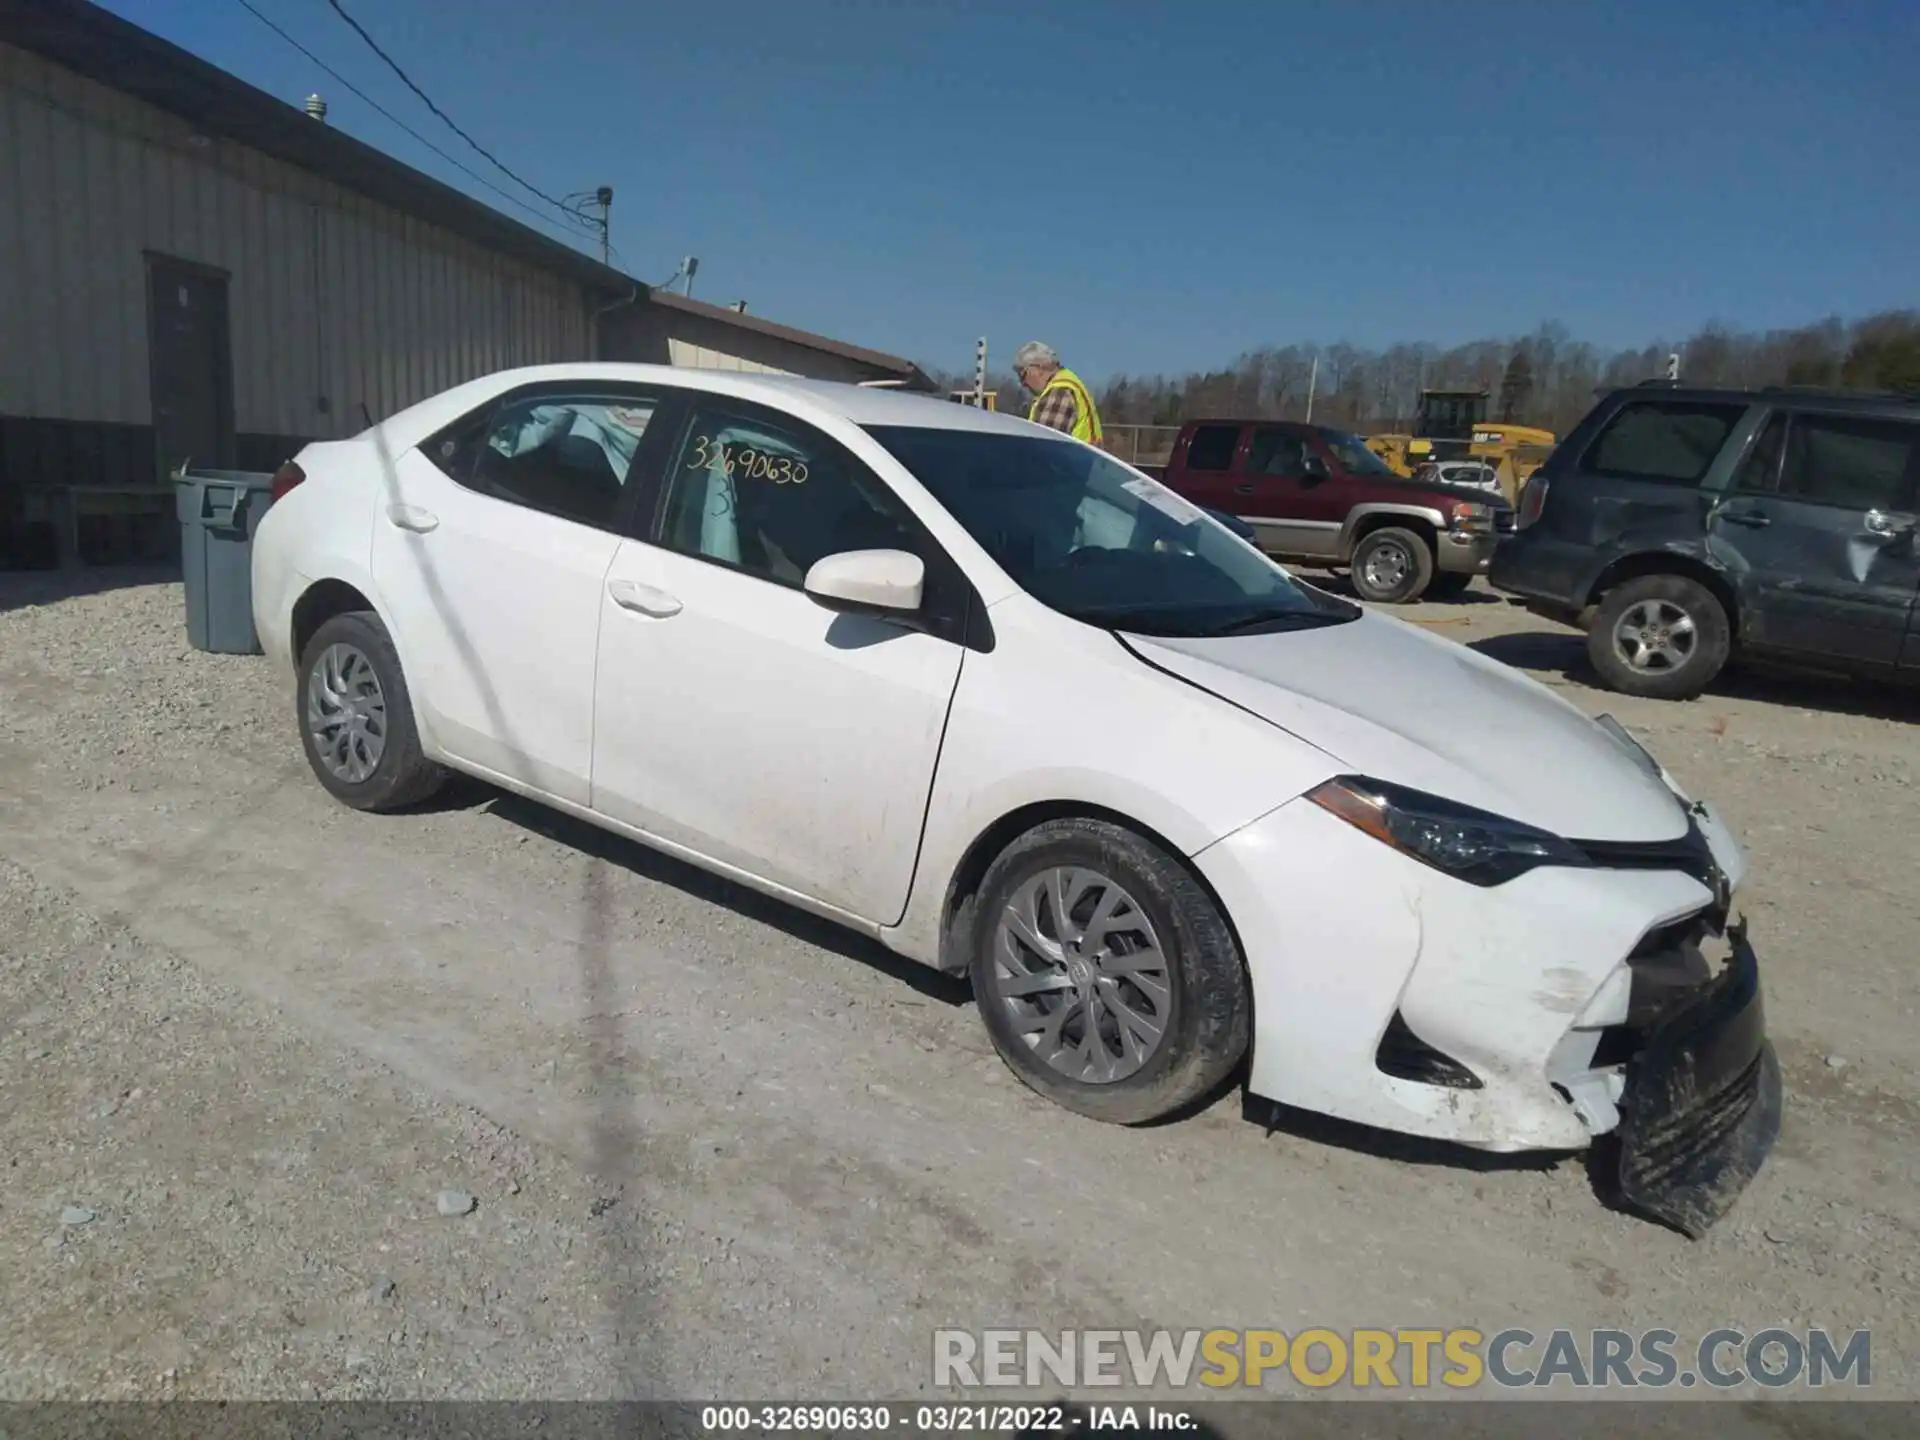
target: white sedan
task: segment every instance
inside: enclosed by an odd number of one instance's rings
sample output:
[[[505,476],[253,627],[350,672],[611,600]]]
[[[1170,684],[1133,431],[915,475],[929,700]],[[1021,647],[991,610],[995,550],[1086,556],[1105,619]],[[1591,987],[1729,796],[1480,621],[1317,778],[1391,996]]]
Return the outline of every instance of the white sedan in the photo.
[[[1254,1095],[1365,1124],[1495,1150],[1580,1148],[1615,1133],[1625,1199],[1693,1235],[1730,1206],[1772,1145],[1782,1105],[1752,951],[1730,909],[1746,860],[1710,806],[1692,802],[1628,734],[1490,659],[1301,583],[1207,514],[1097,449],[1008,416],[891,391],[725,372],[586,363],[517,370],[466,383],[344,440],[309,445],[282,471],[253,548],[253,599],[262,648],[286,672],[317,781],[346,805],[377,812],[423,800],[452,769],[477,776],[852,927],[925,964],[968,976],[992,1042],[1019,1079],[1069,1109],[1110,1122],[1143,1123],[1205,1100],[1238,1074]]]

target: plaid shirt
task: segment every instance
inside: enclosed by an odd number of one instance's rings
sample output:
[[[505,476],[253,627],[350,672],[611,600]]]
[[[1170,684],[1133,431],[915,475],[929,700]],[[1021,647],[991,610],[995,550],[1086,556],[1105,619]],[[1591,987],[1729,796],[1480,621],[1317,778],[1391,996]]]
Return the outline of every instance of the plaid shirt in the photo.
[[[1070,434],[1079,418],[1078,407],[1074,392],[1070,386],[1060,386],[1045,392],[1040,398],[1031,416],[1033,422]]]

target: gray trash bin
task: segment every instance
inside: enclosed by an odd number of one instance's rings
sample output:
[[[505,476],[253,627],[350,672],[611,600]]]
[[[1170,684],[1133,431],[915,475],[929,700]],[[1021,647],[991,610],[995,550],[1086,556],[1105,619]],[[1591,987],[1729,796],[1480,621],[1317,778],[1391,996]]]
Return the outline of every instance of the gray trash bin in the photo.
[[[251,587],[251,542],[260,520],[272,503],[272,474],[260,472],[186,469],[175,474],[177,514],[181,525],[182,554],[188,639],[195,649],[220,653],[261,654],[253,617]]]

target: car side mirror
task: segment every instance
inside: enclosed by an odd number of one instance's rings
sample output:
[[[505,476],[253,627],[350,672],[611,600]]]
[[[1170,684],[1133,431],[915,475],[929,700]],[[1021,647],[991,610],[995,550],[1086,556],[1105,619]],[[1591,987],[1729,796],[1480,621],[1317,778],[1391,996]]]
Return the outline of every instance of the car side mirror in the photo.
[[[802,585],[807,594],[827,607],[838,610],[897,613],[918,611],[922,605],[925,575],[924,562],[917,556],[898,549],[872,549],[842,552],[824,557],[811,566]]]
[[[1257,534],[1253,526],[1238,517],[1211,507],[1200,507],[1210,517],[1240,537],[1251,542],[1256,540]]]
[[[1310,455],[1304,459],[1301,473],[1304,480],[1311,483],[1318,483],[1331,478],[1331,471],[1324,459],[1316,455]]]

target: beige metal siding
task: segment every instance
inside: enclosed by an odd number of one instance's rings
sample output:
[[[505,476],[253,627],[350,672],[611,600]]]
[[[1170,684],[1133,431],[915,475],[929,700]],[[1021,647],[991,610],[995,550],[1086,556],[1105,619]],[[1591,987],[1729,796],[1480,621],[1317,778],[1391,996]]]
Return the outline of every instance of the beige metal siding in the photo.
[[[775,374],[793,374],[801,372],[779,369],[771,365],[670,336],[668,340],[670,363],[675,366]],[[795,356],[804,363],[806,357]]]
[[[233,142],[200,136],[173,116],[0,43],[0,415],[139,424],[150,423],[144,250],[228,271],[236,430],[247,434],[330,436],[360,429],[362,406],[377,418],[471,376],[510,365],[591,358],[589,299],[578,284],[494,253]]]

